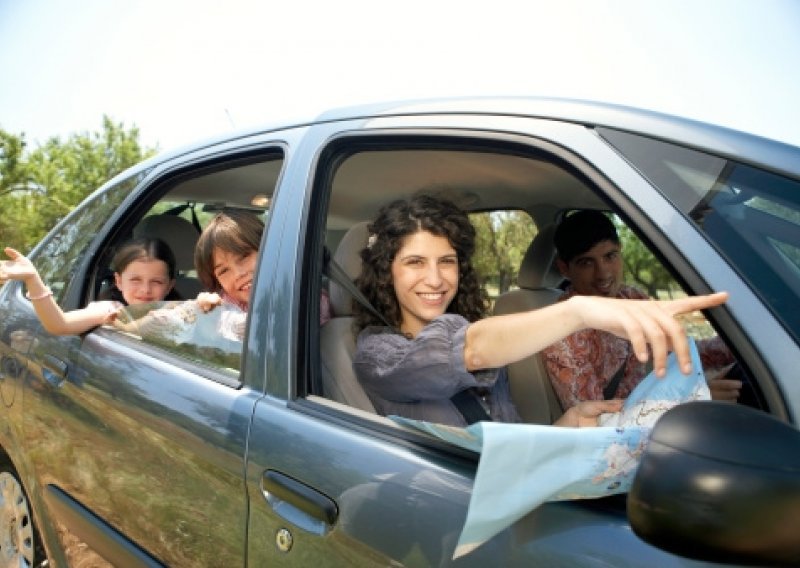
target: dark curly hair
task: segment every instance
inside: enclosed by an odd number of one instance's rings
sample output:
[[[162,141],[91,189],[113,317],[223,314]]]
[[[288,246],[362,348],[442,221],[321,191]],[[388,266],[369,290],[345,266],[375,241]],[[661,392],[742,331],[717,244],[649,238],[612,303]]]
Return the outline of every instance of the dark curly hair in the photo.
[[[438,236],[446,237],[457,253],[459,268],[459,283],[457,293],[447,308],[446,312],[459,314],[471,322],[485,317],[488,304],[486,293],[480,285],[478,276],[471,263],[471,258],[475,248],[475,231],[466,214],[451,202],[427,195],[420,195],[408,200],[397,200],[382,208],[377,217],[368,227],[371,243],[361,251],[362,267],[361,275],[356,279],[356,284],[377,311],[383,315],[388,323],[399,329],[401,322],[401,312],[392,281],[392,265],[405,237],[420,231],[426,231]],[[384,325],[386,324],[355,301],[354,308],[357,329],[362,329],[370,325]]]

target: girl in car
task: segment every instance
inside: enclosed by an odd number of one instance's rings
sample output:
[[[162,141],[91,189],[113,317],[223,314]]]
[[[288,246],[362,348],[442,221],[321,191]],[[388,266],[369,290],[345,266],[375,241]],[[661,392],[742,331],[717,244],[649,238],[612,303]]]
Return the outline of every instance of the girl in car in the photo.
[[[529,356],[581,328],[598,328],[629,339],[639,360],[648,359],[650,344],[657,373],[664,376],[668,349],[674,349],[684,374],[691,371],[689,347],[685,332],[673,315],[716,306],[727,300],[726,292],[671,301],[639,301],[580,296],[538,310],[485,318],[486,301],[470,261],[474,248],[475,232],[466,215],[452,203],[427,196],[419,196],[409,201],[397,201],[382,209],[370,227],[368,246],[362,250],[362,272],[356,283],[385,321],[356,303],[359,333],[353,367],[379,413],[459,426],[482,420],[516,422],[520,420],[511,398],[504,366]],[[555,424],[563,426],[597,426],[599,414],[621,410],[622,400],[584,401],[568,409]]]
[[[237,210],[229,210],[217,214],[209,223],[202,232],[195,248],[195,266],[200,280],[206,290],[198,296],[197,301],[203,311],[208,311],[221,304],[224,310],[220,318],[219,331],[224,337],[241,341],[244,335],[245,324],[257,259],[257,255],[264,228],[262,221],[251,213]]]
[[[114,255],[111,265],[114,275],[114,287],[107,293],[109,298],[89,303],[85,308],[64,312],[52,297],[52,291],[42,280],[38,272],[29,259],[13,248],[5,248],[5,253],[12,260],[0,262],[0,283],[10,280],[22,280],[27,288],[26,296],[30,299],[45,330],[54,335],[76,335],[84,333],[95,327],[113,322],[125,306],[178,298],[171,294],[175,280],[176,262],[171,250],[162,240],[140,237],[123,244]]]
[[[203,231],[195,248],[195,268],[202,283],[209,292],[201,293],[197,299],[202,310],[208,311],[218,304],[226,308],[220,319],[220,333],[225,337],[237,340],[243,339],[246,316],[249,304],[259,247],[264,229],[263,223],[252,213],[236,210],[227,210],[216,215]],[[330,309],[327,293],[322,293],[320,309],[320,325],[330,320]]]

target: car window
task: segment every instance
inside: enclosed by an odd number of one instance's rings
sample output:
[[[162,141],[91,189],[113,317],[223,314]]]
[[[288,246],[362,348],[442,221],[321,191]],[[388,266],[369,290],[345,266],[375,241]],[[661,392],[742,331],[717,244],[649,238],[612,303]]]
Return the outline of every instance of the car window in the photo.
[[[473,213],[468,216],[476,230],[476,249],[472,262],[492,303],[499,295],[517,287],[516,278],[523,258],[537,231],[534,221],[527,212],[516,210],[499,210],[488,212]]]
[[[616,215],[612,215],[612,219],[616,227],[621,244],[625,283],[644,292],[651,298],[661,300],[674,299],[686,296],[686,292],[667,267],[661,262],[647,245],[639,238],[635,232]],[[679,316],[688,334],[697,339],[704,339],[716,336],[716,332],[711,324],[705,317],[702,312],[694,312],[689,315]]]
[[[475,250],[471,260],[478,274],[479,283],[491,302],[517,287],[517,276],[524,256],[537,234],[537,225],[528,207],[542,203],[551,214],[550,201],[561,194],[569,193],[575,200],[597,208],[602,202],[586,183],[556,158],[534,153],[523,147],[488,146],[468,138],[456,144],[451,140],[436,141],[398,138],[390,142],[379,140],[373,149],[361,138],[354,152],[349,148],[321,163],[317,176],[320,188],[330,193],[323,198],[320,191],[316,196],[328,208],[320,211],[327,217],[310,223],[310,227],[326,227],[318,236],[320,248],[325,244],[352,284],[361,271],[361,251],[369,245],[368,223],[374,219],[381,207],[399,199],[425,194],[447,199],[468,213],[476,234]],[[333,319],[321,326],[318,346],[312,332],[304,343],[308,361],[300,360],[299,367],[308,370],[305,383],[298,385],[298,392],[316,394],[357,409],[375,413],[375,408],[355,375],[352,363],[356,342],[354,295],[341,284],[334,272],[319,277],[320,271],[309,264],[307,271],[310,284],[305,288],[311,295],[302,303],[301,310],[315,305],[321,287],[328,286]],[[311,263],[322,257],[317,250],[306,255]],[[301,313],[301,320],[313,323],[317,316]]]
[[[165,301],[129,305],[120,311],[115,321],[104,327],[124,334],[145,346],[158,348],[189,362],[238,378],[248,313],[232,302],[211,303],[202,310],[196,299],[200,293],[213,291],[206,288],[195,266],[195,250],[202,231],[217,214],[234,212],[251,217],[262,225],[266,224],[268,207],[283,163],[283,152],[272,149],[258,156],[235,157],[221,163],[199,165],[193,172],[182,171],[180,176],[155,181],[151,189],[144,192],[143,201],[150,200],[147,208],[132,211],[123,228],[106,243],[97,266],[98,299],[120,300],[119,292],[114,293],[113,257],[123,244],[134,238],[158,239],[167,245],[175,260],[175,285]],[[262,243],[267,229],[261,228]]]
[[[507,301],[499,313],[529,309],[526,302],[535,299],[537,307],[557,301],[562,280],[555,269],[552,230],[561,213],[575,208],[609,210],[609,204],[602,199],[600,189],[581,180],[554,157],[506,153],[501,147],[474,152],[470,145],[462,149],[450,147],[445,150],[408,148],[350,153],[332,174],[324,171],[320,177],[331,180],[325,233],[320,236],[352,280],[360,273],[360,251],[369,246],[367,222],[373,219],[380,207],[397,199],[421,193],[432,193],[452,200],[468,211],[477,235],[473,263],[491,300],[504,296]],[[306,385],[300,385],[299,392],[311,392],[368,412],[376,412],[354,373],[351,362],[356,346],[353,322],[354,298],[332,275],[329,281],[321,277],[322,285],[329,284],[333,319],[322,327],[318,347],[311,338],[306,343],[310,359],[320,354],[320,370],[315,378],[313,361],[300,364],[312,370]],[[616,215],[611,214],[623,243],[626,283],[657,299],[681,298],[687,294],[670,268]],[[537,280],[531,295],[516,295],[518,274],[529,245],[536,242],[548,249],[535,257]],[[709,321],[699,312],[682,319],[688,333],[698,340],[710,339],[725,352],[725,367],[729,366],[732,355]],[[526,420],[544,423],[548,420],[538,411],[528,413]],[[512,395],[518,407],[534,399],[517,397],[512,378]],[[316,298],[320,284],[306,288]],[[537,384],[547,377],[537,368]],[[550,420],[560,415],[551,408]],[[307,258],[319,258],[316,251]],[[534,218],[542,224],[541,231]]]
[[[128,306],[121,310],[115,321],[107,326],[132,336],[141,341],[167,350],[197,364],[205,365],[220,369],[236,377],[240,369],[240,361],[246,314],[226,306],[221,306],[208,312],[201,310],[195,301],[179,301],[177,302],[158,302]]]
[[[96,194],[75,210],[53,231],[31,257],[43,280],[48,283],[57,302],[61,301],[64,293],[90,243],[98,231],[133,188],[141,181],[145,174],[143,173],[124,180],[105,191]]]
[[[795,338],[800,341],[800,311],[796,308],[800,300],[800,182],[744,164],[653,139],[602,128],[600,133],[668,198],[695,223],[737,270]]]

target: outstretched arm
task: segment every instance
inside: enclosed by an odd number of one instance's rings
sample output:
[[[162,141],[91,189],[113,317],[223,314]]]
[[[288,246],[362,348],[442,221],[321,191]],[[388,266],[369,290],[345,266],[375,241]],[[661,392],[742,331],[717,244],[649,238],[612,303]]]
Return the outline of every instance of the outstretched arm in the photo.
[[[20,280],[24,282],[27,289],[28,296],[45,330],[53,335],[75,335],[83,333],[94,327],[112,321],[116,314],[108,309],[108,305],[104,303],[91,304],[85,308],[64,313],[54,300],[51,291],[43,282],[38,272],[29,259],[14,249],[5,247],[5,253],[12,260],[1,262],[0,267],[0,283],[10,280]]]
[[[600,329],[630,340],[636,357],[643,362],[648,359],[648,344],[653,352],[654,369],[659,376],[665,375],[668,350],[674,351],[683,372],[688,374],[691,370],[690,352],[686,332],[674,316],[683,313],[710,308],[724,303],[728,297],[726,291],[714,294],[664,301],[628,300],[576,295],[569,299],[538,310],[492,317],[471,324],[467,331],[464,359],[467,370],[498,367],[520,360],[542,350],[549,345],[579,330],[587,328]]]

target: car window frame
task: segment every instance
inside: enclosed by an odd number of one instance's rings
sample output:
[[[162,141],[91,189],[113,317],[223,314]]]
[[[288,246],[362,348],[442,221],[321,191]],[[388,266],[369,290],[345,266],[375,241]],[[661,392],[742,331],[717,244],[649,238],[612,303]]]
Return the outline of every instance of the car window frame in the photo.
[[[738,174],[752,182],[752,178],[758,176],[763,184],[770,180],[777,184],[792,184],[795,189],[800,189],[800,180],[781,172],[774,172],[754,164],[716,154],[712,152],[617,129],[603,127],[597,129],[599,136],[675,206],[698,230],[736,272],[796,342],[800,342],[800,320],[795,316],[793,320],[787,319],[796,311],[781,309],[782,304],[775,305],[771,298],[776,294],[775,287],[766,289],[763,283],[762,271],[746,271],[741,260],[733,257],[732,252],[740,247],[727,247],[705,229],[704,220],[709,211],[716,212],[710,205],[720,193],[725,192],[729,180]],[[682,177],[669,167],[670,160],[673,156],[679,165],[688,165],[695,168],[694,174],[707,173],[711,163],[715,163],[718,177],[714,181]],[[777,277],[778,290],[790,292],[800,284],[799,264],[795,264],[786,271],[795,273],[797,280],[793,283]],[[732,237],[751,247],[742,231],[731,231]],[[776,204],[787,207],[788,197],[774,194]],[[751,207],[753,214],[770,215],[761,209]],[[800,215],[800,206],[792,211],[795,215]],[[761,279],[763,285],[758,285],[754,273]],[[788,220],[779,220],[785,224],[796,222]],[[768,193],[766,188],[758,188],[764,193]],[[702,184],[706,193],[700,194]],[[797,250],[799,246],[788,243]],[[765,259],[761,264],[770,264]]]
[[[371,131],[345,131],[330,137],[317,151],[310,177],[311,194],[308,200],[309,216],[300,288],[300,298],[311,298],[320,292],[322,271],[319,263],[308,259],[322,258],[327,211],[334,172],[345,158],[360,151],[412,148],[427,148],[485,152],[515,155],[532,159],[545,155],[548,162],[557,164],[584,182],[596,187],[566,156],[574,156],[571,152],[548,141],[522,134],[462,130],[432,131],[423,128],[409,131],[378,129]],[[311,401],[324,395],[310,390],[315,380],[309,373],[319,374],[320,356],[310,362],[307,353],[319,353],[319,332],[305,335],[302,330],[314,329],[314,302],[299,301],[298,351],[296,355],[297,381],[287,402],[298,410],[368,429],[372,435],[403,444],[411,444],[418,448],[425,448],[466,459],[471,463],[477,464],[479,455],[436,438],[395,425],[387,426],[382,416],[369,414],[334,401],[332,405],[320,405]],[[532,222],[537,226],[537,220],[531,215]],[[602,200],[602,193],[594,191]]]
[[[170,190],[185,180],[245,165],[278,159],[282,161],[281,172],[273,189],[273,199],[279,190],[281,178],[285,172],[288,150],[285,141],[272,139],[261,143],[241,147],[237,146],[215,153],[199,152],[198,156],[180,156],[153,169],[140,176],[140,184],[118,208],[117,212],[110,221],[111,229],[94,239],[91,258],[82,271],[76,273],[84,277],[73,277],[73,281],[82,279],[83,285],[80,306],[95,300],[100,276],[107,270],[113,249],[126,240],[125,235],[160,201],[169,196]],[[100,326],[88,332],[119,341],[149,357],[157,358],[169,364],[218,383],[237,389],[243,386],[245,355],[251,317],[248,311],[242,346],[239,372],[237,378],[223,368],[191,359],[161,346],[150,343],[125,331],[108,326]],[[262,236],[261,249],[265,248],[269,231],[270,214],[264,217],[264,232]],[[259,282],[254,281],[254,292]]]
[[[524,132],[517,133],[458,130],[409,129],[400,131],[383,126],[371,131],[344,131],[328,136],[325,144],[317,150],[310,175],[311,196],[306,198],[309,215],[308,226],[324,226],[324,217],[319,210],[326,210],[329,196],[324,184],[329,183],[330,169],[322,170],[321,166],[344,147],[355,148],[374,145],[382,140],[424,139],[428,137],[446,141],[462,147],[472,144],[483,146],[487,151],[498,152],[507,147],[516,148],[525,156],[546,155],[548,161],[562,165],[592,188],[592,192],[629,227],[635,228],[635,233],[671,273],[682,289],[694,294],[710,293],[705,282],[676,246],[625,191],[609,178],[603,169],[594,163],[591,151],[587,153],[583,145],[558,142],[557,138],[543,138]],[[766,411],[780,416],[785,415],[785,404],[776,396],[775,382],[767,366],[737,322],[724,310],[715,310],[707,319],[738,359],[754,363],[749,369],[751,376],[755,374],[768,382],[770,391]],[[308,390],[312,380],[307,375],[312,364],[304,360],[310,344],[308,338],[298,333],[298,353],[293,357],[297,367],[297,377],[287,403],[308,413],[308,395],[322,395]],[[430,447],[430,442],[412,433],[389,431],[379,423],[357,415],[347,416],[343,410],[319,409],[318,404],[313,413],[334,417],[339,421],[366,426],[372,434],[397,440],[407,440]],[[309,273],[308,258],[321,254],[322,236],[309,232],[302,237],[308,242],[315,241],[320,251],[307,246],[302,250],[304,262],[300,288],[303,298],[319,289],[308,284],[318,279],[320,271],[312,267]],[[301,303],[299,322],[309,321]],[[447,444],[447,452],[453,448]]]

